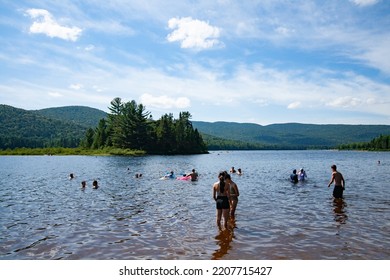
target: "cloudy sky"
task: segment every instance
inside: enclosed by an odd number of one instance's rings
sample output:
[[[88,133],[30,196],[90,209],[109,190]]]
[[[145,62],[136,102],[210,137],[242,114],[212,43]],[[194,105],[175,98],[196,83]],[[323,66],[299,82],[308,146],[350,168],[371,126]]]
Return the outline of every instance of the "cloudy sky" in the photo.
[[[89,106],[107,111],[110,101],[116,97],[143,103],[156,119],[165,113],[172,113],[177,117],[179,111],[189,111],[196,121],[229,121],[265,124],[293,122],[327,124],[334,123],[357,124],[390,124],[390,0],[329,0],[325,1],[303,0],[259,0],[245,1],[223,0],[164,0],[118,0],[104,1],[96,0],[26,1],[0,0],[0,103],[24,109],[37,109],[73,105]]]

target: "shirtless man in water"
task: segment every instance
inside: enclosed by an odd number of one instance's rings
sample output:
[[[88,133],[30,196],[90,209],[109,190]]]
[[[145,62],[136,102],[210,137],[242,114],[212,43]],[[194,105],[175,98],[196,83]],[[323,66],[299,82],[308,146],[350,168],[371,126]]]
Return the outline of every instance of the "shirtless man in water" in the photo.
[[[334,198],[342,198],[343,192],[345,188],[345,181],[342,174],[341,173],[337,171],[337,169],[336,165],[332,165],[331,167],[332,171],[332,176],[330,181],[328,185],[328,189],[333,182],[335,183],[333,194]]]

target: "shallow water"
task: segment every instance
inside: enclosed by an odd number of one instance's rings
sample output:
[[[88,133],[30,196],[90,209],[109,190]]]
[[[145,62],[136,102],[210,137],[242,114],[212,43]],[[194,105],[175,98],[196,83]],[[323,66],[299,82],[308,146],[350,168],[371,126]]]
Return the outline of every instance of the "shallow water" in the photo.
[[[77,156],[0,156],[0,259],[234,259],[390,259],[390,153],[345,152],[331,151],[241,151],[229,152],[219,151],[205,155],[183,156],[111,157]],[[239,187],[240,194],[235,223],[231,221],[229,230],[219,230],[215,223],[215,203],[212,197],[212,187],[220,170],[229,170],[231,166],[243,169],[244,175],[232,177]],[[334,201],[331,188],[326,187],[331,175],[330,164],[336,164],[346,179],[346,189],[343,201]],[[189,172],[194,167],[201,174],[198,182],[158,179],[172,169],[177,173]],[[309,179],[305,183],[291,184],[288,179],[291,169],[305,167]],[[96,179],[101,187],[93,191],[91,182]],[[80,186],[82,180],[87,180],[87,188],[81,191]],[[67,179],[71,172],[77,177],[72,180]],[[143,177],[139,179],[134,178],[136,173],[142,173]]]

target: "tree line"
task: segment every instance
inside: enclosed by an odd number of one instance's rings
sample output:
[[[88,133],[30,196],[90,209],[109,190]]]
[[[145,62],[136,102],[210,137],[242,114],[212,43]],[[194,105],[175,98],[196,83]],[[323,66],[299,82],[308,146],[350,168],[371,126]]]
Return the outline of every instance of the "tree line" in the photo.
[[[174,119],[173,114],[164,114],[159,120],[153,120],[151,115],[142,104],[138,104],[133,100],[129,102],[124,102],[118,97],[111,101],[107,119],[101,119],[98,125],[95,129],[88,129],[84,138],[81,142],[81,147],[89,149],[100,149],[109,147],[123,149],[143,150],[152,154],[192,154],[207,153],[207,148],[200,133],[194,129],[190,120],[192,116],[189,112],[180,112],[178,119]]]
[[[380,135],[380,136],[373,139],[369,142],[345,144],[339,146],[339,149],[344,150],[362,150],[383,151],[389,151],[390,149],[390,135]]]

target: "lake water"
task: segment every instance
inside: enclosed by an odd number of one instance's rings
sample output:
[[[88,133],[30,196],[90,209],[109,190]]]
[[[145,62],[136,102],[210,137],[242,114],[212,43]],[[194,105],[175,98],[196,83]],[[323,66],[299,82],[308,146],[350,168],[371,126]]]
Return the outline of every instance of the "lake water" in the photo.
[[[375,259],[390,259],[390,153],[322,151],[217,151],[206,155],[125,157],[65,156],[0,156],[0,259],[131,259],[183,260],[234,259]],[[215,224],[215,203],[212,197],[212,187],[220,170],[229,170],[232,166],[243,169],[244,175],[232,177],[239,187],[240,194],[235,222],[230,222],[231,230],[221,230]],[[336,164],[347,181],[343,200],[336,202],[332,197],[332,187],[327,188],[331,173],[331,164]],[[189,172],[194,167],[201,175],[197,182],[158,179],[171,169],[178,173]],[[306,168],[308,179],[305,183],[291,184],[288,179],[292,169]],[[96,190],[91,189],[93,179],[98,180],[100,188]],[[87,187],[84,191],[79,188],[82,180],[87,180]],[[143,173],[142,179],[135,179],[135,173]],[[75,179],[68,180],[69,173],[75,173]]]

